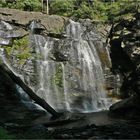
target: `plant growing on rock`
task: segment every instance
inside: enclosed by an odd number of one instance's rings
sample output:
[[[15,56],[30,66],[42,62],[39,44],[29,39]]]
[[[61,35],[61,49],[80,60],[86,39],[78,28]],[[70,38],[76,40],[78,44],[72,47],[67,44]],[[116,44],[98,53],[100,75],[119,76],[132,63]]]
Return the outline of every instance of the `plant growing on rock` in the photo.
[[[61,64],[58,64],[56,68],[56,72],[54,78],[54,82],[57,86],[62,87],[63,87],[63,72]]]
[[[55,0],[51,2],[50,7],[50,12],[53,14],[57,14],[65,16],[70,16],[72,11],[73,11],[74,7],[74,1],[72,0],[66,0],[64,3],[64,0]]]
[[[17,39],[13,40],[13,42],[11,46],[3,46],[6,50],[6,51],[11,58],[14,57],[18,60],[20,64],[23,64],[27,59],[31,57],[31,55],[29,45],[28,37],[24,37],[20,39]]]

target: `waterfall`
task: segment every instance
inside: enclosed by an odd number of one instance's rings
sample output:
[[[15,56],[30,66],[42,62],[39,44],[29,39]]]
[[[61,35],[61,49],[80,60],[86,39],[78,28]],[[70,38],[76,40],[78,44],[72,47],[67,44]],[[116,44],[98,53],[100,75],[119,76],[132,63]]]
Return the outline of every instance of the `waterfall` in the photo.
[[[9,43],[11,39],[11,37],[15,37],[19,36],[15,34],[13,30],[13,28],[10,24],[3,21],[0,21],[0,40],[1,38],[0,43],[0,59],[2,62],[3,63],[17,76],[20,77],[24,82],[24,76],[16,72],[16,71],[12,66],[8,59],[6,49],[1,47],[1,46],[5,45],[9,45]],[[22,102],[28,109],[33,110],[42,110],[40,111],[44,110],[43,108],[35,103],[30,98],[20,86],[16,84],[17,93],[16,91],[16,93],[18,97],[20,97],[21,104]]]
[[[31,32],[30,36],[31,42],[31,46],[35,48],[38,58],[36,61],[37,72],[39,76],[37,80],[38,80],[38,84],[35,88],[35,92],[41,97],[46,100],[49,104],[57,110],[63,110],[85,112],[97,111],[108,108],[110,104],[107,97],[105,87],[105,83],[103,67],[97,50],[96,42],[99,41],[99,35],[95,32],[91,30],[87,32],[86,27],[77,22],[71,20],[67,26],[65,32],[67,37],[63,39],[58,39],[51,37],[45,37],[39,34],[34,34],[34,30],[38,27],[35,22],[31,24]]]

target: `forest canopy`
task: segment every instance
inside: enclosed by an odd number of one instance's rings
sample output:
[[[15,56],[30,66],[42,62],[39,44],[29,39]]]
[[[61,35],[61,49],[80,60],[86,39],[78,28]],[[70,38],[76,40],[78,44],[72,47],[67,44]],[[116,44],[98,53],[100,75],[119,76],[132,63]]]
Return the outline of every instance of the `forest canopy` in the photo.
[[[80,18],[89,18],[94,20],[111,21],[120,19],[122,16],[129,17],[133,13],[137,11],[139,7],[139,0],[95,0],[44,0],[44,6],[46,6],[46,2],[48,1],[49,7],[49,14],[53,14],[71,17]],[[18,9],[26,11],[42,11],[42,0],[2,0],[0,3],[0,7],[5,7]]]

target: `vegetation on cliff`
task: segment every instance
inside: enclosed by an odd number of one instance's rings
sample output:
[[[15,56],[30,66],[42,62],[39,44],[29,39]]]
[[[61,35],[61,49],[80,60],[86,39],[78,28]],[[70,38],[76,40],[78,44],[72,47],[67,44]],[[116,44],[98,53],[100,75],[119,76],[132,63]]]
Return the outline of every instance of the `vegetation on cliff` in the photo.
[[[30,51],[31,51],[29,47],[29,41],[27,36],[20,39],[17,39],[13,40],[12,44],[7,46],[3,46],[3,48],[5,48],[8,55],[8,56],[16,58],[19,62],[20,64],[24,64],[27,59],[31,57],[31,55],[32,55]]]
[[[85,0],[48,0],[49,4],[49,13],[52,14],[62,15],[64,16],[80,18],[89,18],[95,20],[111,21],[115,19],[119,19],[125,16],[126,17],[128,17],[132,15],[130,13],[134,13],[139,6],[139,0],[132,1],[128,0]],[[33,0],[35,1],[29,0],[13,0],[13,2],[5,0],[4,0],[0,2],[0,7],[4,7],[13,8],[19,9],[27,11],[42,11],[41,2],[41,0]],[[46,5],[45,2],[44,5]]]
[[[17,9],[23,10],[28,11],[26,10],[31,11],[40,11],[41,7],[41,3],[40,0],[2,0],[0,3],[0,7],[5,7]]]

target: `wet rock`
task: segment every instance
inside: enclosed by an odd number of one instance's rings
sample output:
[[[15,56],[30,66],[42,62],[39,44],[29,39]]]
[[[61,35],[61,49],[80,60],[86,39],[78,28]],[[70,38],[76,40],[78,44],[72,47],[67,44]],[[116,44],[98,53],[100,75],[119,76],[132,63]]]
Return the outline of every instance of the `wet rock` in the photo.
[[[29,128],[28,131],[30,133],[34,132],[39,133],[45,133],[49,130],[42,124],[37,124],[39,125],[35,125]]]
[[[60,52],[55,50],[53,54],[54,56],[54,60],[57,61],[61,61],[59,62],[64,61],[68,61],[68,57],[64,54],[63,54]]]
[[[140,20],[139,17],[140,13],[138,12],[132,16],[130,19],[123,19],[117,23],[114,24],[114,26],[112,26],[112,28],[110,36],[110,43],[111,47],[110,48],[111,52],[112,64],[112,69],[114,73],[117,73],[121,75],[122,79],[121,93],[121,97],[126,98],[127,98],[133,94],[139,94],[137,83],[139,83],[139,72],[137,72],[138,67],[139,63],[140,53],[139,49],[140,47],[139,40],[140,36],[139,31],[140,24],[138,24]]]
[[[113,116],[119,117],[123,117],[121,116],[128,118],[135,118],[138,114],[138,116],[140,115],[139,110],[140,112],[139,102],[140,98],[137,96],[134,96],[130,97],[121,101],[118,102],[114,104],[110,107],[110,112],[109,114]]]
[[[27,32],[25,30],[21,29],[17,30],[12,30],[10,31],[0,30],[0,37],[6,39],[17,38],[21,38],[26,35],[27,35]]]
[[[12,43],[11,39],[5,39],[0,37],[0,45],[5,46],[12,45]]]

